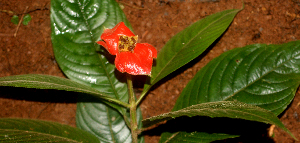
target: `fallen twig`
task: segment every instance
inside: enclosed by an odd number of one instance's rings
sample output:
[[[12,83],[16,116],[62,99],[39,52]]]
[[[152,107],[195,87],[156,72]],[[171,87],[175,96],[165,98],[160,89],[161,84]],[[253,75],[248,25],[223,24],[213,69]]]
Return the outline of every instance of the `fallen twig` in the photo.
[[[17,35],[18,30],[22,21],[23,21],[24,14],[25,14],[28,8],[28,6],[26,6],[26,7],[19,22],[16,30],[14,34],[14,37],[18,36]]]
[[[2,12],[10,14],[15,14],[15,12],[7,10],[4,10],[0,9],[0,12]]]

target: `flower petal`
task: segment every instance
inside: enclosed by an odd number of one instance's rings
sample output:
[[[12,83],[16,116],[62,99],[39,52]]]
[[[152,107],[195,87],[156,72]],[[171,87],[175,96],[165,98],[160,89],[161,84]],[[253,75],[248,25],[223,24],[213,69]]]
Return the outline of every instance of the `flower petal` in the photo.
[[[157,51],[155,47],[150,44],[146,43],[137,43],[136,47],[141,47],[148,50],[149,52],[149,54],[150,52],[152,56],[150,57],[155,58],[157,58]]]
[[[118,54],[117,55],[115,61],[116,68],[121,72],[126,72],[133,75],[146,75],[151,73],[151,66],[150,69],[149,69],[141,64],[141,63],[140,59],[136,58],[134,54],[130,52],[122,52]]]
[[[100,44],[101,45],[105,47],[111,55],[116,55],[118,52],[118,47],[119,37],[120,35],[131,36],[135,36],[130,30],[129,28],[125,26],[124,22],[119,22],[114,28],[110,29],[105,29],[102,35],[101,34],[101,39],[105,41],[106,43],[106,48],[104,45]],[[100,40],[99,42],[101,43]]]
[[[142,43],[143,44],[137,43],[133,53],[129,52],[122,52],[118,54],[117,55],[115,61],[116,68],[121,72],[126,72],[133,75],[151,75],[151,72],[153,60],[154,55],[156,58],[157,54],[156,49],[152,46],[150,44],[146,44]]]
[[[105,29],[103,33],[100,38],[104,41],[98,41],[97,43],[101,45],[108,50],[109,54],[116,55],[115,64],[117,69],[121,72],[126,72],[133,75],[150,75],[152,67],[153,59],[157,57],[157,52],[155,48],[151,45],[147,43],[136,43],[133,51],[131,50],[127,52],[128,51],[119,51],[118,44],[119,44],[120,36],[126,36],[131,37],[135,36],[130,30],[122,21],[113,28],[111,29]]]
[[[107,44],[103,41],[97,41],[96,43],[106,48],[107,48]]]

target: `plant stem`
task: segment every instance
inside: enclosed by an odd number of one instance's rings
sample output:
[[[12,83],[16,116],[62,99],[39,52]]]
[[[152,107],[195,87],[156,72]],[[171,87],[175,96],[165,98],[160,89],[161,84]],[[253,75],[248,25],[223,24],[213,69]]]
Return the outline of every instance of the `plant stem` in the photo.
[[[148,92],[142,92],[136,103],[136,106],[138,106],[146,94]],[[148,91],[151,86],[149,86],[148,89],[144,90],[147,91]]]
[[[130,111],[130,126],[131,130],[132,140],[133,143],[137,143],[138,139],[137,140],[138,134],[137,129],[138,131],[136,111],[137,106],[135,102],[135,96],[133,91],[132,78],[130,74],[127,74],[127,81],[129,93],[129,97]]]
[[[130,104],[120,101],[120,100],[109,97],[106,95],[104,96],[106,97],[100,97],[110,102],[120,105],[124,106],[122,107],[130,108]],[[102,95],[104,95],[103,93]]]

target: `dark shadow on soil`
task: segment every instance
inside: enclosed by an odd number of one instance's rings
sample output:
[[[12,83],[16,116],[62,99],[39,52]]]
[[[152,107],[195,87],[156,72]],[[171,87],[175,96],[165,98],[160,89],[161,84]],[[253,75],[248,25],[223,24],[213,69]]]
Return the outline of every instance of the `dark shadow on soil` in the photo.
[[[48,89],[44,90],[45,89],[24,88],[14,87],[0,87],[0,98],[5,98],[9,99],[22,100],[40,102],[62,103],[74,103],[81,102],[98,103],[103,101],[101,99],[87,94],[74,92],[70,91],[65,91]]]
[[[18,100],[22,100],[38,102],[57,103],[74,103],[81,102],[94,103],[98,103],[102,102],[103,103],[101,99],[87,94],[74,92],[70,91],[53,90],[47,89],[46,90],[42,89],[27,88],[11,87],[0,87],[0,98],[4,98]]]
[[[0,98],[5,98],[19,100],[34,101],[39,102],[43,102],[62,103],[76,103],[77,101],[77,99],[78,93],[66,91],[54,90],[46,90],[29,88],[9,87],[0,87]]]
[[[193,132],[197,131],[198,132],[215,133],[219,133],[235,135],[240,135],[240,137],[236,138],[219,141],[215,141],[214,143],[221,143],[225,142],[236,143],[240,142],[247,143],[261,142],[266,143],[275,143],[272,139],[268,137],[268,133],[267,129],[270,125],[262,123],[238,119],[224,118],[195,117],[191,118],[187,117],[180,117],[173,120],[169,120],[167,123],[159,125],[155,128],[143,132],[144,135],[153,136],[160,136],[164,132],[176,132],[180,131]]]

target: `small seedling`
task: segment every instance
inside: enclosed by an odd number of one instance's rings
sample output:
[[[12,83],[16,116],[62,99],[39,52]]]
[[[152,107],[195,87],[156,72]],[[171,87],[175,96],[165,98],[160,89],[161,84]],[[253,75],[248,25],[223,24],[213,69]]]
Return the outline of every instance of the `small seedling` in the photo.
[[[30,14],[26,14],[23,18],[22,24],[24,25],[28,25],[28,24],[31,20],[32,19]],[[19,21],[19,16],[17,15],[13,15],[11,19],[11,22],[16,25],[18,25]]]
[[[19,17],[17,15],[13,15],[11,19],[11,22],[16,25],[18,25],[19,21]]]

